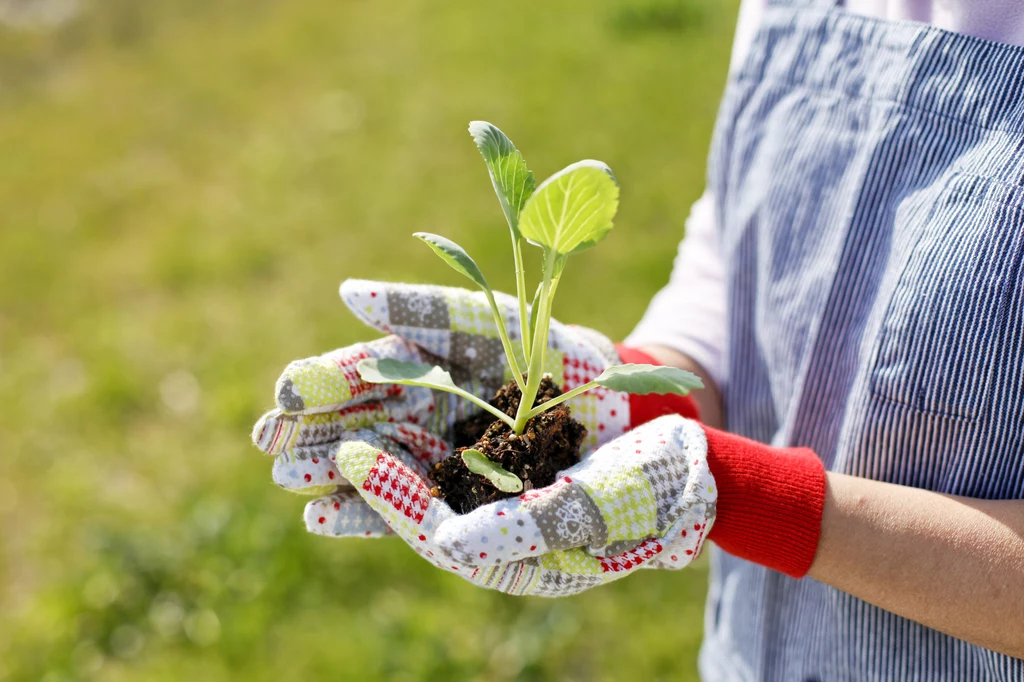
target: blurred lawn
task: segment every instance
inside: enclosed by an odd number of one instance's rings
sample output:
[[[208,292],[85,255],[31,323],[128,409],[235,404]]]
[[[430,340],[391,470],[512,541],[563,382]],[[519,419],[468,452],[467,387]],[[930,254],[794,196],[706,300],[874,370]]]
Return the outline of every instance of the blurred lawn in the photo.
[[[464,129],[471,118],[490,119],[511,134],[540,178],[581,157],[602,158],[614,168],[624,190],[617,228],[603,246],[571,261],[560,289],[555,315],[623,337],[666,277],[688,206],[702,190],[706,148],[726,69],[737,2],[694,0],[553,0],[536,4],[245,0],[85,0],[58,25],[25,25],[24,7],[74,10],[70,0],[0,0],[0,35],[0,557],[0,680],[301,680],[693,679],[706,572],[646,573],[571,599],[544,601],[488,593],[430,567],[397,541],[331,541],[304,533],[299,500],[269,483],[269,463],[249,444],[249,426],[271,402],[273,381],[286,362],[368,337],[336,298],[337,283],[349,276],[462,284],[409,234],[422,229],[451,236],[469,249],[498,288],[514,288],[507,233],[479,156]]]

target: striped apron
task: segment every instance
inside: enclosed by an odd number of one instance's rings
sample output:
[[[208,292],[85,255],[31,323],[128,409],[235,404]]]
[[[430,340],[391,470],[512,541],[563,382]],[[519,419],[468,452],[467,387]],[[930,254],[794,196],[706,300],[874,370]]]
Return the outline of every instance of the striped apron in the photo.
[[[744,64],[731,76],[715,131],[708,171],[729,282],[729,379],[723,388],[729,431],[779,446],[810,446],[829,470],[952,494],[989,499],[1024,499],[1024,50],[916,24],[872,19],[837,10],[832,2],[773,2]],[[1024,662],[966,643],[880,609],[809,578],[798,581],[715,550],[700,668],[705,681],[732,680],[1024,680]],[[1005,627],[1024,628],[1024,615]]]

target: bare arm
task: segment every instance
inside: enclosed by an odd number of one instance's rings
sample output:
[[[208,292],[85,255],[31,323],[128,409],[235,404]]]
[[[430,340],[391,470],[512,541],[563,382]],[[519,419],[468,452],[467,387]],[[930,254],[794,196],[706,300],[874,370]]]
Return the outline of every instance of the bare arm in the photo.
[[[1011,656],[1024,658],[1024,500],[992,501],[950,496],[923,490],[829,472],[821,539],[809,576],[880,607],[953,636]]]
[[[882,608],[958,638],[1012,656],[1024,658],[1024,500],[992,501],[958,497],[835,473],[828,473],[821,537],[809,576]],[[708,388],[694,393],[705,425],[721,429],[724,424],[720,392],[706,372],[689,357],[667,347],[651,346],[642,349],[660,361],[698,373]]]

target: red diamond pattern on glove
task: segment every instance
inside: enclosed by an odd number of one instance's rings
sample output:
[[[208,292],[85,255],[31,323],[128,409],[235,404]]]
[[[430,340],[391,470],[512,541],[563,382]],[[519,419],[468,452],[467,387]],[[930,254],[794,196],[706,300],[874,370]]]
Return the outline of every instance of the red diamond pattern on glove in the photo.
[[[382,453],[377,457],[376,465],[371,469],[367,478],[362,485],[363,490],[376,496],[389,503],[399,512],[418,523],[422,521],[430,500],[429,490],[423,483],[410,469],[390,455]]]
[[[652,538],[645,541],[635,548],[624,553],[609,557],[597,557],[601,563],[601,567],[604,572],[618,572],[632,569],[655,557],[663,551],[663,545],[657,540]]]

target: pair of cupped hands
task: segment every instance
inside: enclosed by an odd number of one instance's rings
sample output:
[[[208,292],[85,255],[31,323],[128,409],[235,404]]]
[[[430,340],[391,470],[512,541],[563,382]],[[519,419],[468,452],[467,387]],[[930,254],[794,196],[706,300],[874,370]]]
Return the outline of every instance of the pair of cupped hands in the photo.
[[[588,429],[580,463],[558,474],[556,483],[458,515],[441,499],[430,495],[429,468],[453,452],[449,434],[454,423],[480,411],[475,405],[454,395],[414,386],[370,384],[361,379],[355,367],[362,358],[389,358],[443,366],[460,387],[488,401],[511,377],[485,295],[455,288],[348,280],[341,285],[341,298],[359,319],[388,336],[289,364],[275,386],[276,406],[256,423],[252,437],[259,448],[274,457],[273,480],[285,490],[316,497],[304,509],[307,530],[330,537],[379,537],[395,533],[425,559],[478,585],[513,594],[556,596],[573,594],[625,576],[641,568],[682,569],[696,557],[715,517],[716,488],[706,460],[707,444],[700,425],[678,415],[663,416],[641,425],[633,424],[628,395],[599,388],[571,399],[572,415]],[[564,391],[585,383],[621,360],[612,341],[595,331],[551,321],[547,372]],[[519,329],[516,299],[496,295],[509,330]]]

